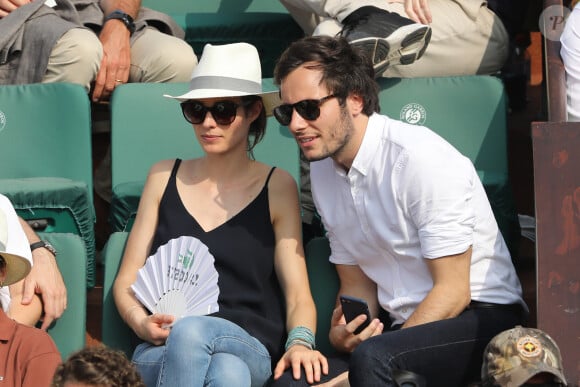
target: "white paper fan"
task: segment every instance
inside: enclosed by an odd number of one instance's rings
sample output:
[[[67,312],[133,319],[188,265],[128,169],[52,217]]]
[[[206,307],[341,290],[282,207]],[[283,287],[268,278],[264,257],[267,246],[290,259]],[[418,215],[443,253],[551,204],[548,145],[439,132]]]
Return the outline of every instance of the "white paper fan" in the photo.
[[[131,287],[137,298],[150,312],[155,313],[171,314],[178,318],[190,315],[205,315],[219,311],[218,300],[219,293],[218,280],[218,274],[215,268],[214,258],[208,250],[207,246],[198,239],[190,236],[183,236],[178,238],[170,240],[167,244],[160,246],[155,254],[147,258],[146,263],[138,272],[137,279]]]

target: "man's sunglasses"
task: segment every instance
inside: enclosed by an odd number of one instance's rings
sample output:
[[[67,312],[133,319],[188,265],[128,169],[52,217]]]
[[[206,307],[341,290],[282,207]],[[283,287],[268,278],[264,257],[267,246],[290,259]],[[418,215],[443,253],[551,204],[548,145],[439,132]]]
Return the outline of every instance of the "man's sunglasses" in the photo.
[[[293,104],[284,104],[274,108],[273,113],[275,117],[281,125],[288,126],[292,119],[293,110],[295,109],[301,117],[309,121],[316,120],[320,115],[320,106],[326,101],[337,96],[331,94],[320,99],[308,99],[297,102]]]
[[[200,124],[205,120],[207,112],[211,112],[213,118],[218,125],[228,125],[233,122],[237,114],[237,108],[244,104],[239,104],[232,101],[222,101],[216,102],[213,106],[208,107],[197,101],[186,101],[181,103],[182,112],[187,121],[193,124]]]

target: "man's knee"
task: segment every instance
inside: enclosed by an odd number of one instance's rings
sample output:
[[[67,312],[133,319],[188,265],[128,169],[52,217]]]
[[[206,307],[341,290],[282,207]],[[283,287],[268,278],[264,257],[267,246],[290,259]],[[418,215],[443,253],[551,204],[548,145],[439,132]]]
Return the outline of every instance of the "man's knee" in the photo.
[[[191,46],[185,41],[169,35],[165,34],[153,29],[147,29],[133,44],[131,48],[131,69],[130,82],[186,82],[190,80],[193,70],[197,64],[197,58]]]
[[[53,48],[48,63],[47,72],[42,82],[68,82],[81,84],[88,90],[91,82],[95,79],[102,58],[103,52],[102,46],[97,36],[91,31],[87,29],[77,28],[73,28],[65,33],[57,42]]]

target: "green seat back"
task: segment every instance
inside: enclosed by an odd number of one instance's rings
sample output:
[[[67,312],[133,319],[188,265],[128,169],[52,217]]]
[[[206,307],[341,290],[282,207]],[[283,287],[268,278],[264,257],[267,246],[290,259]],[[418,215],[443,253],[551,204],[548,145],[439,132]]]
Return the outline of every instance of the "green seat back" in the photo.
[[[147,173],[152,165],[159,160],[179,158],[185,159],[199,157],[204,155],[196,139],[192,125],[185,121],[178,101],[163,97],[163,94],[177,95],[185,93],[188,87],[187,83],[152,84],[136,83],[123,85],[116,88],[111,104],[112,114],[112,131],[111,138],[113,199],[111,209],[111,222],[114,231],[129,230]],[[286,127],[281,127],[273,117],[268,117],[265,137],[254,149],[255,159],[286,170],[299,182],[299,153],[298,146]],[[270,79],[264,81],[264,90],[274,90]]]
[[[79,350],[85,346],[86,328],[86,305],[87,301],[86,278],[86,252],[83,241],[78,235],[67,233],[40,233],[42,238],[50,242],[56,249],[58,253],[56,258],[67,289],[67,307],[63,315],[49,328],[48,332],[55,342],[64,360],[73,352]]]
[[[507,144],[507,107],[506,94],[502,83],[498,78],[490,76],[476,75],[468,76],[417,78],[379,78],[381,113],[412,124],[426,126],[442,136],[473,162],[489,197],[496,219],[513,258],[517,257],[520,238],[519,224],[512,191],[509,182]]]
[[[75,233],[83,238],[87,251],[87,286],[92,287],[94,283],[94,222],[91,139],[91,119],[89,99],[83,87],[73,84],[56,83],[52,84],[0,85],[0,171],[0,189],[13,203],[19,215],[26,220],[35,221],[40,227],[36,230],[65,233]]]
[[[339,279],[334,265],[329,262],[330,250],[328,239],[324,237],[317,237],[310,240],[305,247],[305,252],[309,281],[317,312],[317,326],[316,337],[317,349],[327,356],[335,352],[328,338],[332,314],[335,307],[337,293],[339,289]]]
[[[507,108],[506,95],[501,81],[494,76],[470,76],[417,78],[379,78],[381,113],[409,123],[426,126],[440,135],[452,144],[463,154],[472,160],[477,170],[508,173],[507,152]]]
[[[121,262],[128,234],[125,232],[116,232],[111,234],[103,250],[103,259],[106,263],[104,267],[103,289],[102,312],[102,320],[101,324],[102,334],[102,342],[109,347],[122,350],[131,358],[133,351],[133,341],[134,333],[122,319],[118,312],[114,299],[112,288],[115,279]]]
[[[91,122],[89,99],[84,88],[78,85],[61,83],[48,84],[4,85],[0,86],[0,165],[0,178],[45,177],[61,177],[86,183],[92,196]]]

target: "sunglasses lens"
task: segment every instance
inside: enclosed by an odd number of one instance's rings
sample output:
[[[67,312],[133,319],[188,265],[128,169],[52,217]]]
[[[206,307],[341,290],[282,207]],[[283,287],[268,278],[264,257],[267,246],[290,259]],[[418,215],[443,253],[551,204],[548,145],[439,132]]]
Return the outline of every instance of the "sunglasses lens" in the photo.
[[[290,124],[292,115],[293,107],[292,105],[287,104],[276,107],[273,111],[273,114],[280,124],[286,126]]]
[[[316,120],[320,115],[320,110],[319,106],[321,101],[315,100],[303,100],[296,104],[295,107],[297,111],[304,119],[309,120]]]
[[[208,110],[204,105],[198,102],[183,102],[181,105],[183,114],[187,121],[193,124],[198,124],[202,122],[205,118],[206,114]]]
[[[223,101],[217,103],[209,109],[213,117],[216,122],[221,125],[228,125],[232,123],[236,117],[238,105],[233,102],[229,101]]]

